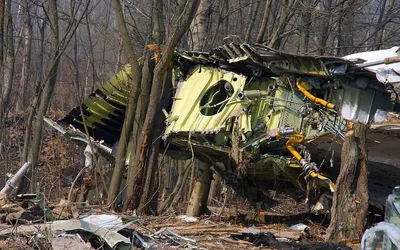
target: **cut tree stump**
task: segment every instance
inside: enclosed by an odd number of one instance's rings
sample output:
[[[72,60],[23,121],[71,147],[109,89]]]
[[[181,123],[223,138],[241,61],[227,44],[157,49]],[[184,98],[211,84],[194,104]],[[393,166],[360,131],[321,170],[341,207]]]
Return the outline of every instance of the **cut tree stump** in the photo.
[[[210,168],[210,165],[204,162],[199,161],[198,166],[197,176],[195,182],[191,195],[187,209],[186,216],[198,216],[202,214],[207,212],[207,202],[210,189],[211,182],[212,176],[212,172]]]

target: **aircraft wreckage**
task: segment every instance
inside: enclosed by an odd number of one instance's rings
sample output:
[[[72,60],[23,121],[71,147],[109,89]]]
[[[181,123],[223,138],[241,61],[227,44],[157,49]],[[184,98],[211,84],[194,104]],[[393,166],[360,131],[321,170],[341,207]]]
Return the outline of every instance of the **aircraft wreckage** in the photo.
[[[172,105],[168,111],[164,111],[166,124],[163,139],[182,151],[213,162],[213,171],[220,175],[226,184],[235,188],[238,192],[251,199],[267,184],[282,177],[303,188],[300,180],[313,180],[334,192],[335,184],[331,181],[336,178],[340,165],[340,151],[347,125],[352,121],[370,125],[367,137],[367,145],[370,168],[370,199],[377,204],[383,204],[400,178],[400,161],[398,152],[400,120],[396,112],[400,108],[395,86],[400,80],[400,60],[398,48],[355,54],[343,58],[303,56],[284,53],[259,44],[226,44],[210,52],[176,51],[173,64],[173,77],[174,95],[171,100]],[[83,124],[85,120],[89,133],[99,151],[112,156],[121,132],[130,85],[130,67],[126,66],[123,70],[85,99],[82,106],[74,109],[61,120],[55,122],[46,118],[47,122],[71,139],[88,143]]]

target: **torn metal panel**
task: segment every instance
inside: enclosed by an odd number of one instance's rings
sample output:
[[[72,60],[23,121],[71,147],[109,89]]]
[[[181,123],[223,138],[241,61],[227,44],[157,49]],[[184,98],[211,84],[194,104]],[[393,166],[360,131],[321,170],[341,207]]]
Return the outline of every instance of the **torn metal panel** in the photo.
[[[80,107],[75,108],[60,121],[62,123],[71,125],[83,132],[85,131],[83,124],[84,120],[89,131],[89,135],[96,140],[103,140],[107,146],[111,146],[119,140],[125,114],[125,110],[127,103],[127,99],[129,95],[130,85],[132,84],[132,80],[130,76],[131,72],[130,66],[127,66],[83,101],[82,108],[82,113]],[[83,112],[84,117],[81,117]]]
[[[170,116],[175,117],[168,125],[165,137],[172,133],[183,132],[215,133],[225,128],[227,120],[231,117],[233,113],[241,113],[240,105],[235,101],[238,94],[243,88],[246,81],[246,77],[242,75],[206,67],[200,67],[195,69],[193,74],[183,83],[178,84],[178,88],[171,111]],[[193,98],[181,98],[190,96]]]
[[[359,63],[358,66],[360,67],[364,67],[368,70],[375,73],[377,80],[383,83],[387,83],[396,84],[400,83],[400,64],[399,60],[395,60],[389,61],[384,59],[390,58],[394,58],[399,56],[399,47],[394,47],[384,50],[373,51],[357,53],[350,55],[344,57],[345,59],[354,61]]]
[[[59,234],[51,239],[51,246],[53,250],[63,250],[67,249],[82,250],[89,250],[94,249],[91,245],[90,243],[86,242],[81,238],[79,234],[71,234],[61,233],[63,234]]]
[[[372,121],[377,110],[393,110],[393,104],[390,100],[389,94],[385,93],[372,89],[363,89],[348,87],[336,91],[336,104],[343,118],[355,122],[359,122],[365,124],[370,124]]]
[[[39,232],[43,232],[47,230],[54,234],[59,231],[66,232],[66,231],[81,230],[94,234],[98,236],[106,242],[111,248],[118,247],[118,249],[131,249],[132,245],[130,239],[118,233],[106,228],[100,227],[82,220],[74,220],[56,221],[50,223],[29,225],[25,225],[13,226],[6,228],[2,228],[0,231],[0,236],[4,236],[16,234],[27,234]]]

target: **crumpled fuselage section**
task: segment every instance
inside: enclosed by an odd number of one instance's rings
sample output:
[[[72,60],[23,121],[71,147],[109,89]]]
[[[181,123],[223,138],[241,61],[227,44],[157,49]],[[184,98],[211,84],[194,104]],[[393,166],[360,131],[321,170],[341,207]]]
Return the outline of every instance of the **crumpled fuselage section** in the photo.
[[[397,49],[342,58],[292,55],[273,50],[263,45],[227,44],[208,52],[176,51],[173,66],[173,76],[174,94],[171,109],[165,111],[166,125],[163,139],[176,146],[189,157],[197,157],[211,164],[213,170],[221,176],[225,183],[234,187],[248,197],[253,195],[250,186],[261,190],[264,184],[282,177],[303,189],[303,179],[317,183],[333,192],[336,186],[329,177],[335,177],[339,164],[341,143],[350,122],[366,124],[376,129],[385,130],[386,135],[400,126],[397,121],[398,99],[396,91],[398,60]],[[74,129],[67,129],[66,135],[75,129],[84,132],[82,123],[86,122],[91,137],[110,149],[117,141],[122,127],[128,93],[130,88],[129,67],[125,69],[86,99],[83,104],[83,112],[79,107],[70,112],[60,123],[72,125]],[[390,166],[377,160],[382,158],[373,153],[379,151],[376,144],[379,131],[375,130],[369,142],[373,150],[371,159],[378,166]],[[373,183],[380,182],[383,197],[391,191],[391,186],[381,183],[388,170],[376,171],[376,178],[372,177]],[[391,176],[400,176],[399,168],[393,167]]]

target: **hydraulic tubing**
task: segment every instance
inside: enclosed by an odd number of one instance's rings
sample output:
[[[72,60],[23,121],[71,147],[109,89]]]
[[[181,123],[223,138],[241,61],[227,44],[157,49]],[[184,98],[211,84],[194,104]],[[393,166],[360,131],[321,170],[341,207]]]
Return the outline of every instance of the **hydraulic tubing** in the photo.
[[[318,98],[313,95],[300,85],[299,80],[298,78],[296,81],[296,85],[299,90],[310,100],[315,103],[320,104],[325,107],[329,108],[330,109],[334,109],[335,107],[335,105],[324,100],[320,98]]]
[[[300,161],[304,158],[298,153],[298,151],[294,149],[293,144],[295,143],[297,144],[303,142],[304,138],[304,135],[297,133],[298,134],[294,134],[286,143],[286,146],[290,153],[299,161]]]
[[[328,178],[323,176],[317,172],[313,170],[310,172],[310,176],[313,178],[317,178],[320,179],[320,180],[325,182],[329,187],[332,193],[336,189],[336,185]]]
[[[303,168],[310,177],[319,179],[327,184],[332,192],[334,192],[335,188],[336,188],[334,183],[328,178],[323,176],[317,172],[317,171],[310,167],[310,165],[300,154],[293,146],[293,144],[297,144],[303,142],[305,136],[299,133],[296,133],[291,136],[291,138],[286,142],[286,146],[288,150],[300,163]]]

